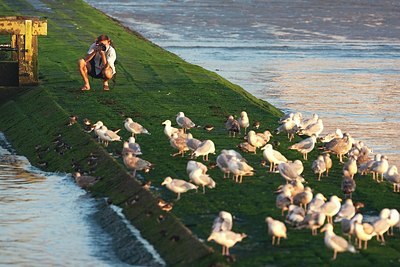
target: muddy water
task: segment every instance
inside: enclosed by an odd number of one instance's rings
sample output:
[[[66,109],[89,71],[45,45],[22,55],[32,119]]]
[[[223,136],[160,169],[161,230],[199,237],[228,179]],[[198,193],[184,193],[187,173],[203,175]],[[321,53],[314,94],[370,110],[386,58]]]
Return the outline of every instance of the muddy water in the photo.
[[[5,149],[4,137],[0,132],[0,266],[164,266],[165,263],[151,245],[141,237],[139,231],[129,224],[119,208],[107,205],[104,199],[97,200],[92,197],[73,182],[71,175],[60,173],[51,173],[43,172],[31,166],[25,157],[12,154],[9,150]]]
[[[397,17],[400,12],[400,2],[391,0],[375,1],[324,1],[320,0],[286,1],[256,0],[186,1],[182,0],[168,1],[116,1],[86,0],[91,4],[114,17],[159,45],[192,63],[200,65],[219,74],[242,87],[257,97],[269,102],[286,112],[299,110],[306,118],[316,113],[323,119],[326,133],[338,128],[351,133],[357,140],[362,140],[376,152],[388,155],[390,162],[400,166],[400,142],[397,137],[400,127],[399,102],[400,96],[400,21]]]

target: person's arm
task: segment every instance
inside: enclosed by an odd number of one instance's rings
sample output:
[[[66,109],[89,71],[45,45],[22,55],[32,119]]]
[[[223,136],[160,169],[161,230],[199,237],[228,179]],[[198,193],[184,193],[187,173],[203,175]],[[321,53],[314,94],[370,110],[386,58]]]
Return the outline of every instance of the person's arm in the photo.
[[[97,48],[95,44],[92,44],[89,49],[85,58],[85,61],[88,62],[96,55],[97,49],[95,48]]]

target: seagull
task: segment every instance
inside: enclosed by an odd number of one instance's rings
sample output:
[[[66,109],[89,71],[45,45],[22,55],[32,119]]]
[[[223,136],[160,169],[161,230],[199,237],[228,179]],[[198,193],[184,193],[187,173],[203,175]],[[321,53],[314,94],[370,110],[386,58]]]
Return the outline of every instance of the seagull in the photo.
[[[351,199],[352,197],[352,193],[355,191],[356,187],[356,183],[355,181],[347,171],[344,171],[343,179],[341,185],[341,189],[345,196]]]
[[[338,155],[341,163],[343,163],[342,156],[349,152],[352,147],[352,145],[354,142],[353,138],[348,133],[344,133],[342,138],[336,138],[325,144],[325,149],[326,151],[331,152]]]
[[[313,150],[316,142],[316,137],[317,136],[313,135],[312,136],[297,143],[289,147],[289,149],[296,150],[303,154],[303,159],[306,160],[307,160],[307,154]]]
[[[161,124],[166,126],[164,126],[164,134],[169,138],[171,138],[173,133],[175,133],[179,134],[181,132],[180,129],[176,128],[171,126],[171,121],[169,120],[166,120]]]
[[[312,169],[315,174],[318,174],[318,180],[319,182],[322,175],[326,170],[326,166],[323,155],[319,155],[317,159],[313,161],[312,165]]]
[[[186,191],[194,189],[197,191],[198,186],[180,179],[173,179],[169,176],[165,178],[161,185],[165,185],[169,190],[175,193],[177,193],[177,202],[180,198],[180,194],[183,193],[188,192]]]
[[[230,115],[225,123],[225,126],[228,131],[229,136],[235,137],[236,133],[240,133],[240,126],[238,121],[231,115]]]
[[[393,184],[393,192],[400,192],[400,174],[399,174],[396,166],[394,165],[393,165],[389,167],[386,173],[384,173],[384,177],[388,182]]]
[[[177,155],[182,155],[180,156],[184,157],[185,150],[186,151],[190,150],[189,149],[187,145],[186,140],[184,137],[180,136],[176,133],[173,133],[170,139],[170,145],[174,148],[178,150],[178,152],[171,155],[174,157]]]
[[[288,208],[292,203],[292,191],[288,188],[283,186],[282,191],[276,198],[276,207],[282,210],[281,211],[282,216],[284,215],[284,211],[288,210]]]
[[[333,163],[332,164],[332,159],[330,158],[330,154],[325,152],[326,153],[321,154],[323,155],[324,163],[325,161],[326,173],[327,178],[329,175],[329,171],[332,167]]]
[[[278,164],[278,170],[281,176],[285,179],[287,183],[290,182],[294,181],[297,179],[298,179],[303,182],[304,178],[299,175],[295,168],[293,168],[291,164],[284,162]]]
[[[354,222],[354,231],[356,236],[358,240],[358,248],[361,249],[362,249],[362,241],[364,241],[364,249],[367,249],[367,242],[372,239],[372,237],[376,235],[373,226],[368,223]]]
[[[202,170],[202,174],[206,174],[206,173],[208,170],[207,166],[200,162],[197,162],[193,160],[189,160],[191,161],[188,161],[186,170],[188,175],[193,171],[197,169],[201,169]]]
[[[332,217],[336,215],[339,211],[341,207],[340,201],[341,202],[342,200],[335,195],[331,196],[329,201],[324,204],[321,208],[321,210],[325,213],[327,217],[328,223],[333,223]]]
[[[208,237],[207,241],[211,241],[214,240],[214,241],[222,246],[222,255],[226,255],[228,256],[230,255],[229,250],[229,248],[233,247],[236,243],[242,241],[247,235],[243,233],[236,233],[232,231],[228,230],[223,231],[213,232],[212,232],[210,236]]]
[[[265,220],[268,225],[268,234],[272,236],[272,245],[276,244],[275,243],[275,238],[277,238],[277,245],[281,244],[280,243],[280,239],[283,238],[287,239],[287,233],[286,235],[287,230],[285,224],[282,222],[278,220],[274,220],[273,218],[269,217],[268,216]]]
[[[352,178],[354,178],[354,176],[357,172],[358,170],[357,161],[357,157],[355,156],[350,156],[348,160],[344,165],[343,167],[343,171],[347,171],[347,174]]]
[[[247,142],[243,142],[238,144],[238,148],[245,152],[251,153],[249,152],[256,154],[256,149],[258,149]]]
[[[117,141],[121,141],[121,136],[118,135],[119,130],[115,131],[108,130],[108,128],[107,127],[103,125],[97,130],[97,134],[99,138],[103,141],[106,147],[107,147],[109,142]]]
[[[311,202],[313,198],[313,194],[311,189],[310,187],[306,187],[303,192],[301,192],[295,195],[293,199],[293,202],[294,204],[304,208],[305,211],[307,209],[307,205]]]
[[[203,194],[205,194],[205,186],[212,189],[213,188],[215,188],[216,184],[214,180],[207,174],[203,174],[203,170],[200,168],[193,170],[189,175],[190,180],[188,181],[192,182],[197,185],[203,187]]]
[[[342,205],[339,211],[336,216],[334,221],[335,223],[338,222],[342,221],[344,219],[348,219],[350,220],[355,215],[356,211],[356,209],[354,205],[353,206],[353,201],[350,199],[346,199],[345,203]]]
[[[179,112],[177,115],[176,120],[177,124],[181,127],[182,127],[183,131],[186,132],[186,130],[190,130],[190,129],[195,127],[196,126],[192,121],[190,118],[186,117],[184,113],[183,112]]]
[[[388,235],[393,236],[394,234],[394,226],[398,225],[400,221],[400,215],[397,209],[390,209],[389,219],[389,223],[390,227],[388,231]]]
[[[347,235],[348,237],[349,242],[351,242],[351,238],[355,233],[355,223],[362,223],[363,215],[360,213],[358,213],[351,218],[343,218],[341,221],[341,227],[342,233],[343,235]]]
[[[267,142],[268,141],[265,141],[264,137],[258,135],[252,130],[250,130],[247,136],[247,139],[248,143],[257,148],[263,147]]]
[[[212,232],[227,231],[232,230],[233,223],[233,219],[231,213],[224,211],[220,211],[219,214],[214,220],[212,227]]]
[[[288,163],[293,170],[296,171],[298,175],[301,175],[303,173],[304,169],[303,163],[299,160],[298,159],[292,162],[288,162]]]
[[[193,138],[193,136],[190,132],[188,135],[187,133],[186,143],[187,147],[192,151],[192,157],[194,152],[198,147],[199,147],[202,142],[202,141],[198,140],[200,139]]]
[[[305,210],[301,207],[291,204],[288,209],[288,213],[286,217],[285,222],[295,227],[301,222],[303,221],[306,215],[305,214]]]
[[[228,132],[229,136],[235,137],[237,133],[240,133],[240,126],[238,121],[231,115],[229,115],[229,116],[225,123],[225,127]]]
[[[388,171],[389,165],[388,160],[386,156],[384,155],[382,155],[380,161],[377,161],[372,165],[371,170],[373,173],[373,178],[374,180],[376,176],[376,180],[378,183],[383,182],[384,175],[383,174]],[[379,175],[381,175],[381,180],[379,180]]]
[[[241,161],[236,158],[232,158],[232,159],[228,161],[228,167],[229,171],[233,174],[233,177],[237,183],[242,183],[243,177],[244,176],[253,176],[254,174],[254,168],[249,165],[244,161]]]
[[[373,223],[373,227],[377,237],[377,241],[382,241],[380,242],[385,243],[384,235],[390,228],[391,227],[389,223],[390,210],[386,208],[385,208],[383,209],[382,209],[379,215],[379,219]]]
[[[304,129],[305,129],[310,125],[317,123],[317,122],[319,118],[318,114],[316,114],[314,113],[311,118],[303,120],[301,122],[299,126],[299,128]]]
[[[294,133],[297,132],[298,128],[298,123],[294,120],[290,118],[286,120],[285,120],[283,124],[278,127],[275,131],[276,134],[278,134],[282,132],[284,132],[288,134],[288,138],[290,142],[294,137]]]
[[[90,188],[92,186],[97,183],[100,179],[99,177],[95,177],[91,176],[83,175],[82,176],[80,172],[75,172],[73,176],[75,181],[81,188],[86,189]]]
[[[258,133],[256,134],[264,139],[265,143],[268,143],[269,142],[271,137],[273,137],[270,131],[267,130],[261,133]]]
[[[150,134],[147,129],[145,129],[142,125],[138,123],[133,121],[131,118],[127,118],[126,120],[125,118],[124,125],[125,129],[132,134],[133,138],[135,135],[142,134]]]
[[[324,128],[323,124],[322,119],[319,118],[315,123],[309,125],[305,128],[304,129],[300,129],[298,134],[301,135],[305,135],[310,136],[314,134],[317,137],[320,135]]]
[[[137,143],[136,142],[135,138],[131,136],[130,138],[129,136],[128,142],[125,142],[124,141],[122,154],[129,152],[136,156],[141,155],[142,155],[141,148],[139,144]]]
[[[299,223],[295,228],[298,229],[308,228],[311,229],[311,232],[313,236],[317,235],[317,230],[324,224],[326,217],[325,213],[321,211],[322,212],[315,212],[307,214],[304,218],[304,220]]]
[[[193,155],[195,158],[201,156],[203,156],[203,160],[206,161],[208,161],[208,155],[211,154],[215,154],[215,146],[213,141],[209,140],[204,140],[206,141],[201,142],[197,148],[194,152]]]
[[[133,170],[133,177],[137,176],[136,175],[136,172],[137,170],[146,172],[150,171],[151,168],[153,168],[153,165],[148,161],[142,159],[133,155],[133,154],[129,152],[124,154],[123,157],[123,161],[125,165],[129,170]]]
[[[287,120],[291,120],[295,121],[298,126],[299,126],[301,121],[303,118],[301,113],[299,112],[295,112],[297,113],[289,113],[282,116],[278,122],[281,124],[285,123]]]
[[[326,246],[330,249],[334,250],[334,254],[332,260],[335,260],[338,252],[343,252],[348,251],[352,253],[356,253],[355,247],[350,244],[342,237],[336,235],[333,231],[333,226],[331,223],[327,223],[321,230],[321,232],[325,232],[324,242]]]
[[[240,126],[240,127],[245,129],[245,134],[247,133],[247,129],[249,126],[250,125],[248,116],[246,111],[242,111],[240,114],[240,119],[239,117],[238,122]]]
[[[326,143],[329,142],[335,138],[343,138],[343,134],[341,130],[338,127],[334,132],[326,134],[325,136],[320,138],[320,140],[322,143]]]
[[[266,144],[265,146],[260,149],[263,150],[263,158],[269,162],[270,164],[270,172],[271,172],[275,169],[275,165],[279,164],[283,162],[288,162],[288,160],[278,151],[273,149],[272,145],[270,144]]]
[[[319,212],[321,211],[321,207],[324,205],[326,200],[327,200],[321,193],[317,193],[314,197],[313,199],[308,206],[307,213],[312,213]]]

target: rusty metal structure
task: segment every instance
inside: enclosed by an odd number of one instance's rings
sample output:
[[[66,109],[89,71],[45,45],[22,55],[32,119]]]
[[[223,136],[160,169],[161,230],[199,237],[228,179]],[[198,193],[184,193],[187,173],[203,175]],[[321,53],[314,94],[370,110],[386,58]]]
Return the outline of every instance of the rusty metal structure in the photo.
[[[42,20],[36,17],[6,16],[8,17],[0,17],[0,35],[8,35],[10,38],[9,43],[4,43],[0,44],[0,52],[7,52],[11,53],[11,57],[8,60],[0,61],[0,85],[18,86],[31,85],[38,85],[38,35],[47,35],[47,20]]]

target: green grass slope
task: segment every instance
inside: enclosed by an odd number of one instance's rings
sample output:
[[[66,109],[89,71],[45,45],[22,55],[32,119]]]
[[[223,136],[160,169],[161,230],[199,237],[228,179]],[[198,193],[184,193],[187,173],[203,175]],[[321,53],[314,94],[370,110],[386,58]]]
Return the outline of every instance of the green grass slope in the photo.
[[[368,251],[363,250],[356,254],[340,254],[335,262],[331,261],[332,253],[324,246],[322,233],[313,238],[308,230],[295,230],[289,227],[287,240],[283,240],[280,246],[273,247],[266,231],[265,216],[271,216],[277,219],[283,219],[275,205],[276,196],[272,193],[284,181],[278,174],[269,172],[261,166],[262,154],[242,154],[256,170],[256,176],[246,177],[241,185],[224,178],[219,168],[208,170],[217,184],[216,189],[183,194],[170,213],[163,212],[156,205],[155,198],[160,197],[171,202],[177,197],[160,184],[166,176],[188,180],[185,169],[188,157],[170,157],[175,152],[163,132],[162,122],[169,118],[174,124],[176,115],[181,110],[199,126],[210,124],[216,126],[213,131],[207,132],[200,127],[191,131],[195,138],[214,140],[218,154],[223,149],[236,149],[242,138],[229,138],[224,126],[225,117],[230,114],[239,115],[242,110],[246,110],[252,122],[256,120],[261,121],[261,129],[275,129],[282,113],[268,103],[255,98],[242,89],[214,73],[186,62],[122,26],[81,1],[57,1],[43,0],[50,11],[36,10],[25,1],[0,1],[0,15],[34,15],[48,18],[48,36],[39,37],[40,76],[41,84],[37,87],[14,91],[18,93],[10,97],[10,89],[2,88],[0,94],[7,97],[7,101],[2,97],[0,128],[20,153],[27,156],[33,164],[52,171],[73,172],[76,165],[103,178],[91,191],[96,197],[109,197],[112,202],[124,208],[124,213],[142,233],[157,249],[169,265],[192,265],[205,266],[224,263],[236,266],[258,266],[273,265],[282,266],[345,265],[362,266],[374,264],[388,265],[398,263],[400,259],[400,242],[398,236],[388,238],[386,245],[381,245],[375,240],[370,242]],[[120,142],[111,144],[106,148],[96,142],[93,135],[82,131],[82,119],[87,118],[94,122],[101,120],[110,128],[122,128],[120,134],[125,141],[130,135],[123,127],[123,121],[127,116],[145,126],[153,134],[136,137],[143,150],[143,158],[153,163],[156,167],[148,174],[139,173],[141,180],[151,181],[153,186],[150,192],[142,189],[139,181],[129,176],[121,158],[117,156],[123,147]],[[97,35],[107,33],[113,40],[117,53],[117,82],[108,93],[101,90],[101,81],[91,80],[92,90],[86,93],[79,90],[82,83],[77,70],[77,60],[85,55],[87,48]],[[237,261],[231,262],[219,256],[220,246],[206,241],[214,218],[220,210],[230,211],[235,217],[233,231],[245,233],[249,236],[231,250]],[[387,183],[375,184],[370,177],[357,176],[357,189],[352,199],[366,203],[364,210],[374,213],[385,207],[399,208],[399,196],[391,192],[391,188]],[[343,197],[340,188],[342,167],[335,157],[332,175],[317,182],[310,166],[320,151],[315,150],[309,156],[309,161],[303,161],[305,167],[304,176],[315,193],[320,192],[328,197],[334,194]],[[288,150],[289,143],[285,135],[277,135],[271,140],[280,142],[279,150],[291,160],[302,157],[297,152]],[[66,125],[70,114],[79,115],[79,123],[71,126]],[[94,154],[99,158],[94,166],[90,161],[90,154]],[[217,155],[210,155],[210,161],[214,162]],[[339,234],[340,225],[336,224],[335,229]],[[60,140],[69,146],[60,146]]]

